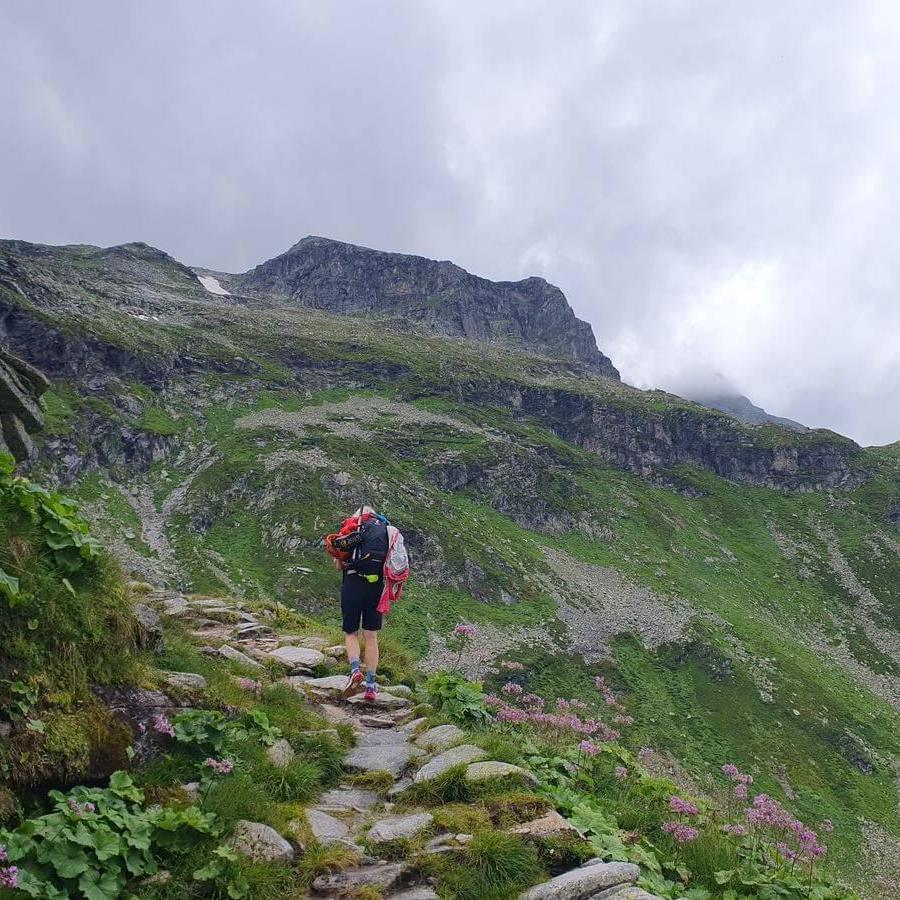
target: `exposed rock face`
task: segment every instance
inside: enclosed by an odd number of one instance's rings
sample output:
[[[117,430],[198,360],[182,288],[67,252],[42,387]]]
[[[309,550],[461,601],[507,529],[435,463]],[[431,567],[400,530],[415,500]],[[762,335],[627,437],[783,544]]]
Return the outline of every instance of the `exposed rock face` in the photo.
[[[609,359],[598,350],[590,325],[576,318],[563,293],[540,277],[532,277],[516,282],[494,282],[472,275],[453,263],[409,255],[378,251],[320,237],[308,236],[284,253],[229,281],[232,290],[262,298],[285,297],[305,306],[341,314],[364,313],[401,317],[423,322],[441,333],[482,341],[510,342],[566,359],[588,364],[603,374],[618,379],[619,374]]]
[[[31,455],[33,448],[30,435],[43,427],[43,412],[39,399],[49,386],[49,380],[37,369],[0,346],[0,451],[9,452],[17,462],[22,462]]]
[[[756,405],[747,397],[741,394],[733,393],[713,392],[707,393],[700,391],[684,393],[687,398],[708,407],[722,411],[747,424],[771,424],[780,426],[799,433],[809,431],[808,427],[791,419],[775,415]]]

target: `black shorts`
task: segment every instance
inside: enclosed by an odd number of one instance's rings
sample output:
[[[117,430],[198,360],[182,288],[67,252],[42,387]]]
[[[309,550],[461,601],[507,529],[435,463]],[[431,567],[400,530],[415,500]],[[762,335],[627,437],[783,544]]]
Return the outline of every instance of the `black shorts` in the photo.
[[[376,608],[379,603],[383,588],[383,578],[371,583],[354,574],[344,574],[341,591],[342,629],[347,634],[358,632],[361,623],[363,630],[376,631],[382,628],[383,618]]]

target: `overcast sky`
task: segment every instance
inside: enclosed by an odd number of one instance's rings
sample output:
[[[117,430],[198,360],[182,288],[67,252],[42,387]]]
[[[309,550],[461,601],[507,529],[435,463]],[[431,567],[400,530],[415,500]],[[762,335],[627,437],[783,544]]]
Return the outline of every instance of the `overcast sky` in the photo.
[[[539,273],[560,286],[630,383],[674,389],[720,375],[770,411],[843,432],[866,444],[900,439],[900,8],[895,2],[676,0],[303,2],[284,0],[155,0],[151,3],[2,1],[0,18],[0,235],[42,242],[111,244],[143,239],[190,264],[237,272],[279,253],[308,233],[449,260],[487,277],[509,279]]]

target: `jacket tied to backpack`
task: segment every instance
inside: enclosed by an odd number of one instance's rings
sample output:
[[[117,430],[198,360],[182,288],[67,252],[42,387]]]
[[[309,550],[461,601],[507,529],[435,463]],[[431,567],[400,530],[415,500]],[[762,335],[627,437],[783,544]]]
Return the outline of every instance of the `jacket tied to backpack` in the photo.
[[[383,516],[368,512],[359,516],[355,515],[345,519],[338,531],[325,537],[324,544],[328,554],[341,562],[346,571],[370,581],[383,577],[383,590],[376,610],[383,615],[389,613],[392,604],[400,599],[409,574],[409,561],[402,533]],[[387,530],[387,550],[383,551],[382,528]]]

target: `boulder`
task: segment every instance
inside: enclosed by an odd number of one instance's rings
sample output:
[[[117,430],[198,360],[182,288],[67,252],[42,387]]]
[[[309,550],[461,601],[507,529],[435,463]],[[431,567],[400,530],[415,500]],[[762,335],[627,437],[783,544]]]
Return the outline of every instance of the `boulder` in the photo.
[[[509,829],[511,833],[521,835],[527,838],[539,838],[571,833],[579,834],[578,830],[555,810],[551,810],[545,815]]]
[[[650,894],[635,885],[628,885],[613,887],[591,896],[590,900],[664,900],[657,895]]]
[[[388,896],[387,900],[438,900],[438,895],[431,887],[423,886],[418,886],[409,888],[398,893],[393,893]]]
[[[368,832],[368,839],[376,844],[400,839],[412,839],[432,824],[433,816],[429,813],[422,812],[404,816],[393,816],[377,821]]]
[[[234,851],[254,861],[262,861],[266,862],[277,861],[290,862],[294,857],[294,850],[290,843],[271,827],[262,823],[240,820],[235,824],[232,840],[232,847]]]
[[[192,690],[197,691],[206,689],[208,685],[206,678],[200,674],[183,672],[167,672],[165,678],[166,684],[170,687],[183,690]]]
[[[324,793],[317,802],[317,808],[326,812],[364,812],[375,806],[378,802],[378,795],[373,791],[348,787],[331,789]]]
[[[164,635],[160,615],[154,608],[142,603],[136,603],[134,609],[135,615],[138,625],[138,634],[137,638],[139,647],[157,653],[162,653],[164,649]]]
[[[325,663],[325,656],[318,650],[310,648],[293,646],[283,646],[269,652],[268,656],[292,671],[299,669],[311,669]]]
[[[362,694],[357,695],[349,698],[347,702],[354,705],[362,705],[374,707],[391,708],[399,708],[408,706],[410,702],[408,699],[396,696],[389,692],[390,689],[382,689],[377,695],[374,701],[366,700]]]
[[[413,756],[413,748],[406,744],[386,744],[382,745],[359,746],[351,750],[345,759],[345,767],[350,771],[367,772],[384,771],[390,774],[395,778],[399,777]]]
[[[435,757],[419,769],[414,776],[414,783],[421,783],[435,778],[456,766],[468,764],[485,758],[487,754],[482,749],[470,744],[465,744],[446,751]]]
[[[314,891],[330,896],[352,896],[367,887],[383,893],[398,885],[402,880],[408,868],[405,863],[390,863],[381,865],[367,866],[319,876],[314,881],[312,886]]]
[[[308,809],[306,814],[312,833],[317,841],[323,846],[344,841],[350,837],[350,828],[340,820],[317,808]]]
[[[404,684],[398,684],[387,687],[386,685],[383,690],[393,695],[398,697],[411,698],[413,695],[413,690],[408,686]]]
[[[282,737],[266,749],[266,757],[272,765],[280,769],[287,768],[293,761],[296,755],[294,750],[289,742]]]
[[[519,766],[499,761],[486,761],[482,762],[475,762],[467,767],[465,775],[467,781],[475,783],[501,778],[514,777],[531,784],[537,784],[537,778],[533,773]]]
[[[264,668],[260,663],[238,650],[226,644],[218,648],[218,653],[225,658],[240,665],[250,669],[261,670]]]
[[[424,732],[415,739],[414,743],[418,746],[431,750],[443,750],[465,737],[464,732],[456,726],[451,724],[437,726]]]
[[[547,882],[535,886],[519,895],[519,900],[589,900],[601,892],[614,887],[633,884],[638,879],[640,872],[638,866],[628,863],[617,862],[613,863],[601,863],[572,870],[556,877]]]
[[[346,655],[346,648],[342,645],[331,646],[322,648],[322,651],[325,656],[334,659],[343,659]]]
[[[324,648],[329,646],[330,642],[324,638],[316,636],[306,636],[299,638],[295,641],[296,645],[301,647],[315,649],[320,651]]]

